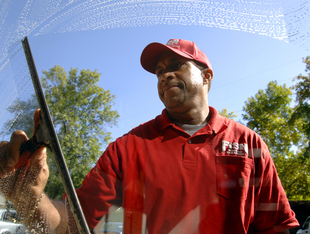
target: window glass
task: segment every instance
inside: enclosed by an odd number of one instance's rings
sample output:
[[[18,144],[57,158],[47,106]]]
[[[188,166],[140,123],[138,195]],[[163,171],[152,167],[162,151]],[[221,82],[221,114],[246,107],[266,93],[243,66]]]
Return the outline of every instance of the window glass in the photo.
[[[175,135],[159,135],[160,143],[152,145],[154,134],[151,130],[135,139],[136,144],[131,144],[133,133],[119,139],[134,128],[160,115],[165,107],[158,98],[157,79],[141,67],[140,56],[143,49],[151,42],[167,43],[169,39],[181,38],[194,41],[210,60],[214,73],[211,90],[208,94],[209,105],[233,118],[244,125],[254,123],[251,127],[266,141],[289,200],[310,200],[308,186],[290,186],[293,181],[306,179],[307,166],[302,155],[307,149],[309,138],[304,132],[307,121],[304,117],[295,120],[298,126],[291,128],[284,121],[294,112],[294,98],[298,92],[288,88],[296,84],[292,79],[305,71],[305,64],[302,59],[309,55],[309,24],[308,3],[301,1],[259,0],[247,1],[133,1],[72,1],[56,4],[52,1],[44,0],[21,3],[14,0],[2,2],[2,21],[0,39],[0,141],[9,140],[13,131],[21,129],[31,138],[33,130],[33,114],[39,106],[29,71],[21,41],[26,35],[29,40],[35,63],[54,125],[74,188],[78,190],[88,172],[97,173],[108,180],[108,206],[95,199],[96,191],[105,191],[101,186],[104,182],[91,188],[92,204],[82,201],[81,206],[96,209],[98,217],[86,218],[99,221],[95,228],[97,232],[120,232],[124,229],[160,232],[158,222],[171,233],[178,233],[182,230],[190,233],[206,226],[216,217],[216,204],[225,199],[245,198],[248,191],[244,185],[251,182],[253,159],[241,158],[241,154],[250,151],[246,143],[222,138],[215,146],[218,152],[212,151],[212,162],[199,171],[196,159],[204,158],[203,153],[211,149],[202,147],[203,137],[193,137],[175,127]],[[50,198],[58,200],[64,198],[66,191],[54,155],[48,150],[49,180],[44,191]],[[0,190],[0,209],[14,209],[18,207],[7,207],[5,196],[11,188],[9,183]],[[252,97],[262,97],[257,102],[249,103],[248,111],[255,107],[259,111],[246,118],[245,103]],[[102,159],[102,164],[109,173],[99,172],[102,168],[95,163],[107,149],[113,155],[108,159]],[[280,89],[286,98],[278,102],[273,98]],[[183,145],[169,144],[178,137],[186,138]],[[273,210],[273,205],[263,204],[261,210]],[[180,161],[173,161],[172,155],[180,153]],[[210,182],[210,189],[206,190],[203,185]],[[232,159],[228,158],[235,152],[240,152]],[[8,220],[7,214],[3,212],[3,220]],[[310,220],[302,227],[308,229]],[[29,203],[37,203],[29,196]],[[108,146],[119,138],[117,144]],[[239,218],[232,217],[231,223]],[[58,79],[54,74],[58,70]],[[284,101],[289,104],[281,106]]]

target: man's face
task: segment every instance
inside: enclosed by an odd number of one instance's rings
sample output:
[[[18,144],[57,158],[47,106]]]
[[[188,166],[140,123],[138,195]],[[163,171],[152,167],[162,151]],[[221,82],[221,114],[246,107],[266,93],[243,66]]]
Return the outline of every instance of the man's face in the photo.
[[[207,94],[205,93],[207,89],[204,89],[205,79],[201,70],[197,67],[188,59],[182,57],[172,52],[167,52],[160,57],[157,63],[156,68],[156,73],[158,80],[158,90],[159,96],[161,100],[164,104],[168,110],[182,111],[194,107],[198,103],[205,100]]]

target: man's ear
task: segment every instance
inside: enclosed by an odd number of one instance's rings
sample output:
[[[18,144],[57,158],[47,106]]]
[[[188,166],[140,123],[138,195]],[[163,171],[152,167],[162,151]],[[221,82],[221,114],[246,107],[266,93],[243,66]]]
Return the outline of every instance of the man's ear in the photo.
[[[203,83],[206,84],[210,83],[212,81],[213,77],[213,70],[209,68],[205,68],[207,69],[202,70],[203,79]]]

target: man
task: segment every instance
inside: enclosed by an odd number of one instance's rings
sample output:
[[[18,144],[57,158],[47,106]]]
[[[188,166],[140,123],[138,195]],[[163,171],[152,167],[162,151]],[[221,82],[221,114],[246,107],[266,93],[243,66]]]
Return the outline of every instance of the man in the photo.
[[[158,94],[165,107],[161,115],[150,121],[139,126],[110,144],[95,166],[86,177],[82,185],[77,191],[88,224],[92,229],[114,207],[122,206],[124,210],[124,233],[241,233],[289,233],[288,229],[299,226],[282,187],[266,145],[257,134],[239,123],[220,116],[215,109],[208,106],[208,94],[213,76],[212,67],[206,55],[191,41],[171,39],[166,45],[158,43],[152,43],[145,48],[141,56],[141,64],[148,71],[157,75],[158,83]],[[65,204],[61,201],[53,201],[42,195],[48,176],[45,149],[39,149],[33,155],[30,164],[23,168],[20,177],[12,176],[13,192],[5,191],[5,196],[11,200],[29,227],[33,227],[39,224],[48,232],[66,233],[69,225],[66,218]],[[19,157],[18,147],[27,139],[23,132],[18,131],[13,134],[10,142],[1,142],[1,159],[2,177],[13,172]]]

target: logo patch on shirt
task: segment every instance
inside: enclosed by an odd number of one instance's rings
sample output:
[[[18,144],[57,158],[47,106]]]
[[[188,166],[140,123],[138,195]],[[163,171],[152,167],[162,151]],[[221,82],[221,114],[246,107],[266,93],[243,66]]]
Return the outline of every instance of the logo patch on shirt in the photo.
[[[226,141],[223,140],[222,143],[222,152],[226,152],[226,154],[230,154],[234,155],[245,156],[245,154],[248,154],[248,147],[246,143],[239,143],[233,142],[233,143]]]

